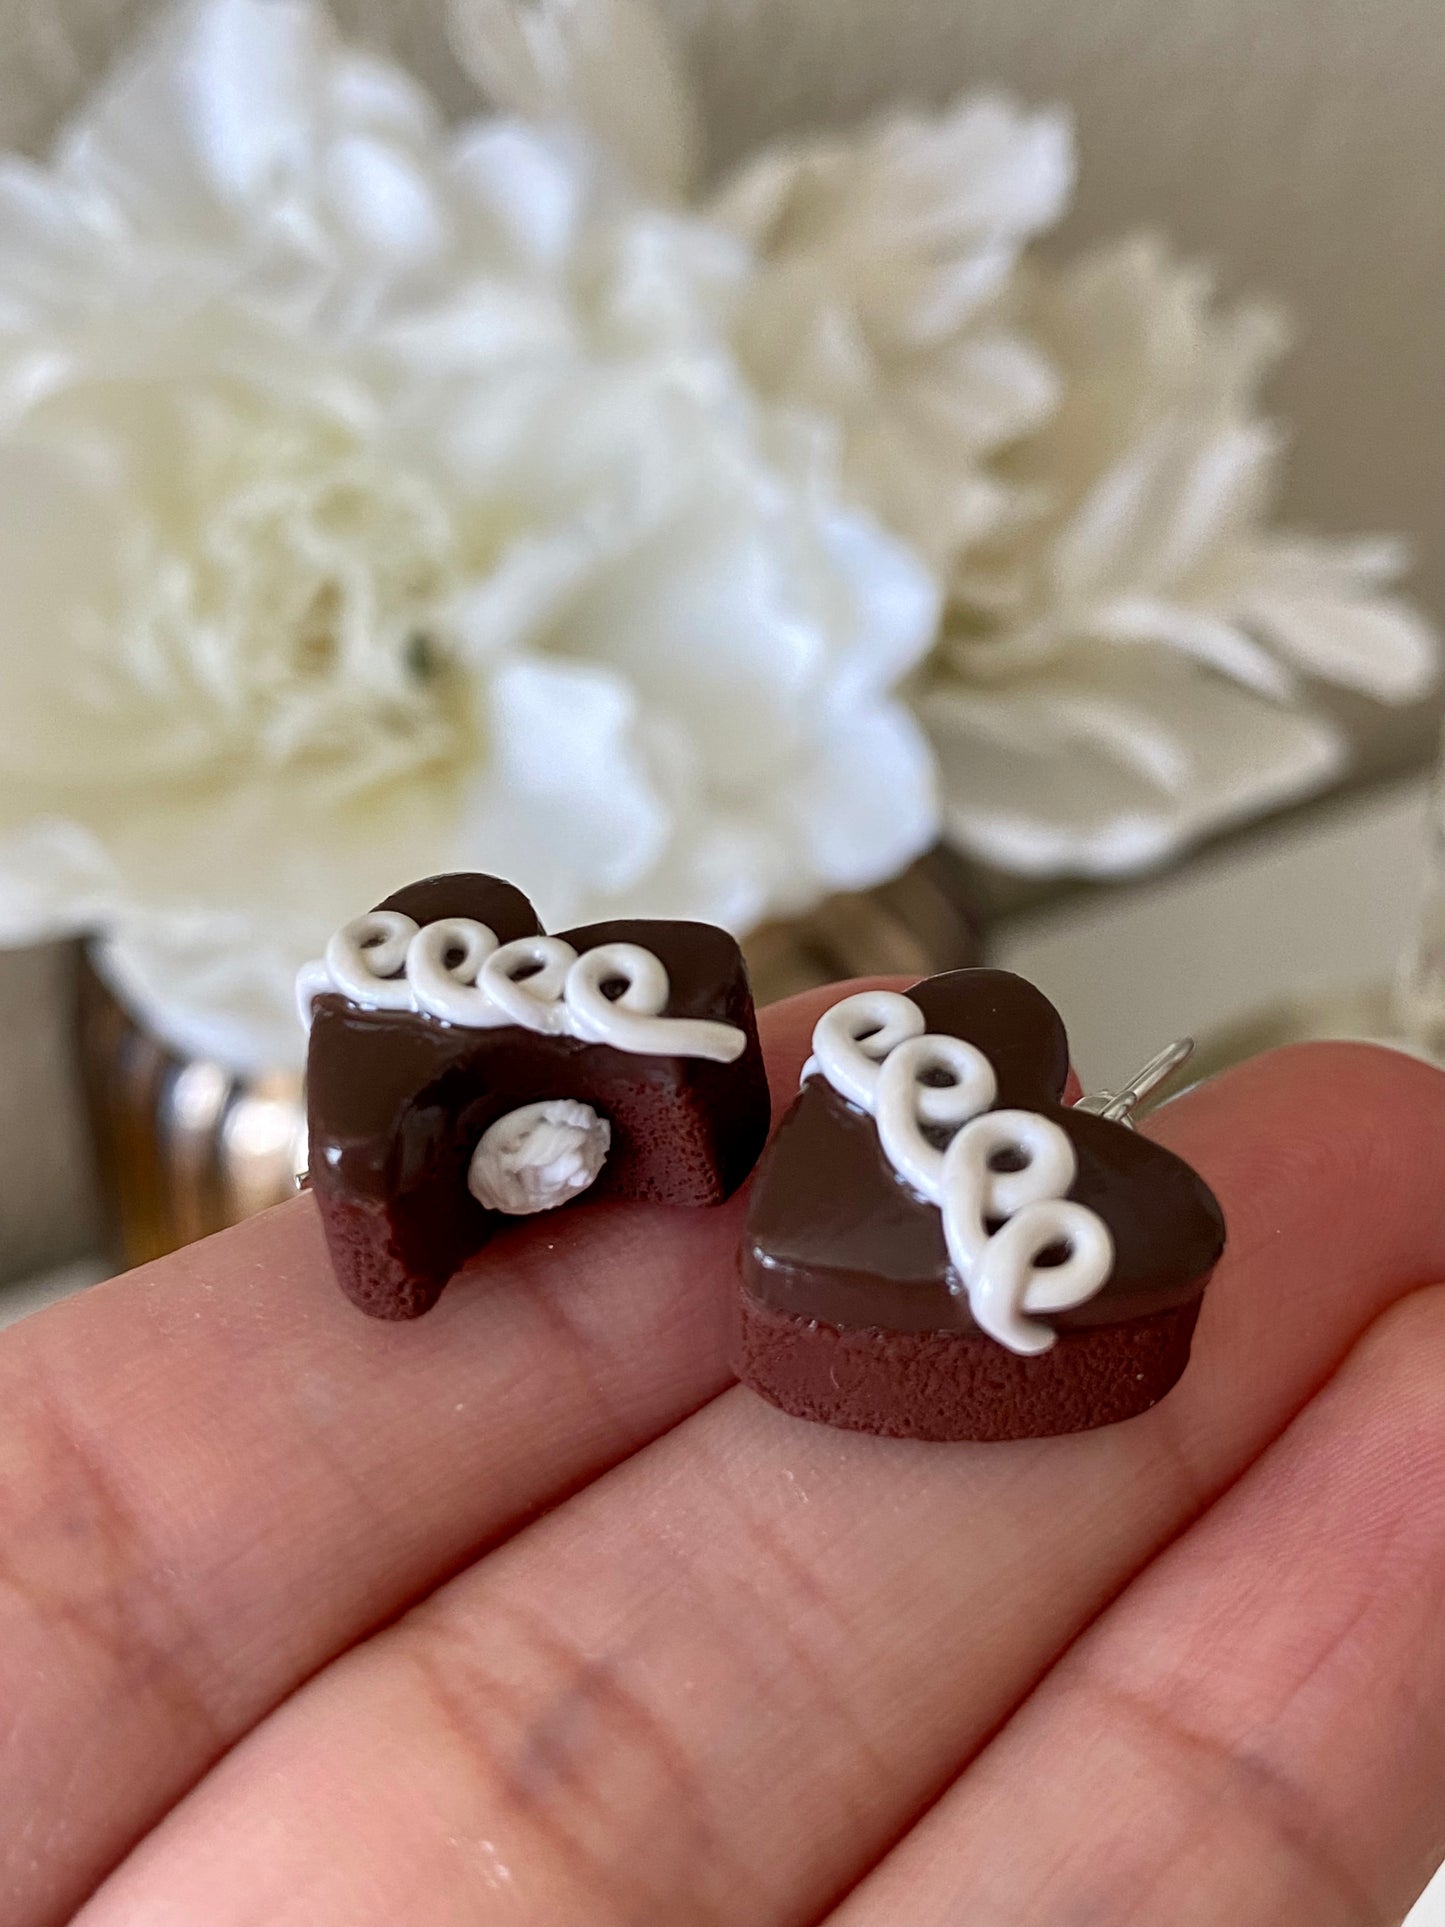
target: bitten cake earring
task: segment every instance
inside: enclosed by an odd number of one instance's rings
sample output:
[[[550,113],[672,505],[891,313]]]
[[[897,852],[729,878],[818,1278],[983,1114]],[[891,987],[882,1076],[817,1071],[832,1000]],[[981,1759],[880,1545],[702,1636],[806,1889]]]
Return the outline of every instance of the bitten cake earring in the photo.
[[[907,993],[866,992],[840,1000],[818,1023],[800,1094],[759,1166],[743,1248],[737,1369],[744,1382],[790,1414],[882,1435],[941,1440],[998,1440],[1047,1436],[1106,1425],[1143,1413],[1170,1390],[1184,1370],[1204,1288],[1224,1246],[1224,1224],[1215,1197],[1186,1163],[1133,1132],[1127,1120],[1138,1102],[1189,1055],[1184,1042],[1160,1053],[1126,1089],[1065,1107],[1068,1043],[1057,1011],[1030,983],[1003,971],[967,970],[931,978]]]
[[[720,1203],[749,1175],[767,1134],[769,1099],[747,974],[736,941],[712,925],[664,921],[612,922],[545,936],[528,900],[510,884],[483,875],[450,875],[415,883],[343,928],[298,979],[298,1001],[311,1033],[308,1058],[309,1173],[339,1283],[358,1306],[378,1318],[407,1319],[429,1310],[457,1268],[509,1217],[556,1209],[581,1196],[685,1205]]]

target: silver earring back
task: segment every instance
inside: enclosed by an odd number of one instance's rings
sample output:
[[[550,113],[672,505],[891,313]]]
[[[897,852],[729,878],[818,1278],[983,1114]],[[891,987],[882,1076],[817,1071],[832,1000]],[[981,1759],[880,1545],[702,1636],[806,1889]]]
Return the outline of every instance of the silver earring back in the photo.
[[[1118,1092],[1102,1091],[1082,1099],[1075,1108],[1084,1113],[1096,1115],[1133,1127],[1135,1111],[1141,1102],[1174,1076],[1193,1055],[1194,1039],[1182,1037],[1155,1054]]]

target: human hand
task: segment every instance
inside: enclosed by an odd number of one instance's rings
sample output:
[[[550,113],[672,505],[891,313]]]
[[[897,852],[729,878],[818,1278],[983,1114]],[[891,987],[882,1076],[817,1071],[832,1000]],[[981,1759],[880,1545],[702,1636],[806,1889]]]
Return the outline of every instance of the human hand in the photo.
[[[1147,1417],[1095,1434],[1001,1446],[928,1446],[834,1433],[786,1418],[729,1382],[724,1353],[741,1214],[601,1206],[519,1225],[417,1325],[369,1324],[335,1290],[307,1198],[29,1320],[0,1339],[0,1921],[15,1926],[247,1927],[1123,1927],[1342,1927],[1398,1919],[1445,1842],[1445,1295],[1445,1117],[1445,1078],[1400,1056],[1337,1045],[1264,1058],[1173,1104],[1151,1124],[1219,1193],[1231,1231],[1181,1387]],[[792,1091],[814,1019],[837,989],[765,1013],[774,1090]]]

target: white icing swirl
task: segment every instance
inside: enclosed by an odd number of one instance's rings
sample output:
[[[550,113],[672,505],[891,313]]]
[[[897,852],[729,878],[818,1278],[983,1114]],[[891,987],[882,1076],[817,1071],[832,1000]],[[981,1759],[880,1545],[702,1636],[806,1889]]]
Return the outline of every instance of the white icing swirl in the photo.
[[[501,946],[490,927],[465,917],[439,919],[423,927],[398,912],[375,912],[348,922],[330,941],[324,959],[303,966],[296,983],[302,1024],[309,1025],[316,996],[335,990],[363,1007],[418,1011],[459,1027],[490,1029],[513,1024],[543,1035],[566,1035],[636,1054],[690,1057],[730,1064],[742,1054],[748,1040],[740,1027],[710,1020],[665,1015],[671,985],[663,962],[643,946],[627,943],[602,944],[580,955],[561,938],[534,935]],[[621,986],[616,997],[606,994],[611,985]]]
[[[597,946],[577,958],[567,973],[564,996],[574,1035],[636,1053],[690,1055],[732,1061],[744,1047],[744,1034],[734,1027],[702,1020],[668,1018],[664,1015],[670,991],[667,971],[655,954],[636,944],[618,942]],[[607,997],[602,986],[617,982],[624,986],[616,997]]]
[[[898,993],[871,990],[843,1000],[820,1018],[803,1079],[820,1072],[846,1100],[874,1116],[885,1155],[905,1184],[940,1209],[949,1257],[978,1327],[1015,1353],[1037,1355],[1055,1344],[1056,1333],[1033,1314],[1066,1310],[1097,1294],[1109,1277],[1115,1257],[1111,1233],[1097,1214],[1066,1197],[1077,1171],[1073,1145],[1061,1127],[1037,1112],[990,1109],[997,1096],[997,1077],[986,1055],[965,1040],[928,1032],[919,1006]],[[1060,1244],[1068,1248],[1062,1263],[1041,1265],[1041,1256]],[[945,1147],[935,1140],[951,1130]]]
[[[936,1202],[942,1193],[946,1154],[929,1133],[952,1135],[995,1102],[997,1087],[994,1069],[984,1054],[964,1040],[944,1035],[923,1034],[910,1039],[889,1054],[878,1078],[874,1111],[882,1145],[898,1173],[918,1192]],[[931,1075],[952,1080],[936,1084],[926,1081]]]
[[[814,1028],[813,1055],[803,1067],[803,1080],[819,1069],[847,1100],[871,1113],[883,1062],[899,1044],[923,1034],[927,1024],[920,1009],[909,998],[886,991],[867,991],[848,997],[825,1012]]]
[[[577,960],[577,951],[563,939],[544,935],[519,939],[495,950],[484,963],[479,984],[504,1023],[513,1023],[542,1034],[565,1034],[569,1027],[570,1015],[565,993],[570,970]]]
[[[467,1027],[494,1027],[505,1021],[477,982],[482,966],[499,949],[497,937],[487,926],[466,918],[445,918],[423,927],[413,936],[405,956],[404,984],[409,991],[412,1007],[449,1023]]]
[[[350,998],[381,1008],[408,1008],[411,993],[406,983],[394,978],[403,967],[419,928],[413,919],[397,912],[376,911],[352,920],[330,938],[323,963],[334,987]]]

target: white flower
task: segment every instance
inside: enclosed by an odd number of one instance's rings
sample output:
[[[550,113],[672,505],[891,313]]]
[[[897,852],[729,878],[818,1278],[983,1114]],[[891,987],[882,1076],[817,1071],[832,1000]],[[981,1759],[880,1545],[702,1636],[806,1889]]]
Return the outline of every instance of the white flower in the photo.
[[[1307,677],[1344,685],[1384,702],[1408,702],[1428,689],[1436,671],[1436,640],[1416,612],[1380,591],[1402,561],[1391,543],[1312,541],[1267,529],[1278,455],[1276,435],[1255,413],[1257,384],[1281,342],[1278,323],[1263,309],[1216,310],[1207,280],[1145,240],[1108,248],[1061,272],[1032,266],[1020,280],[1017,314],[1059,367],[1063,398],[1050,420],[998,464],[1006,477],[1047,506],[1000,541],[973,550],[958,581],[939,671],[922,706],[939,751],[948,830],[960,844],[1011,871],[1117,871],[1157,860],[1214,826],[1252,815],[1322,783],[1340,768],[1346,749],[1339,729],[1308,704]]]
[[[999,302],[1026,242],[1057,219],[1072,191],[1073,165],[1069,124],[1057,113],[1024,114],[1008,101],[974,96],[937,117],[896,113],[862,134],[769,149],[721,189],[712,211],[755,250],[756,264],[743,289],[735,329],[740,355],[761,392],[834,421],[840,434],[846,480],[856,496],[908,539],[947,580],[966,549],[1016,513],[1017,493],[988,463],[990,456],[1047,418],[1058,397],[1054,370],[1037,345],[1002,316]]]
[[[702,202],[703,211],[748,250],[730,319],[734,346],[755,388],[770,400],[810,415],[837,442],[844,480],[853,497],[900,533],[946,579],[964,548],[1018,513],[1020,494],[987,464],[993,454],[1047,417],[1058,395],[1054,371],[1039,347],[1004,317],[1000,301],[1026,242],[1058,220],[1072,191],[1074,168],[1070,122],[1057,110],[1026,114],[1008,99],[977,94],[940,113],[892,112],[855,133],[773,144],[739,168]],[[456,50],[486,94],[512,112],[567,126],[585,126],[640,189],[658,203],[678,205],[695,189],[699,113],[692,89],[649,0],[449,0]]]
[[[342,44],[312,0],[200,0],[167,23],[67,132],[50,165],[0,164],[0,937],[100,927],[109,974],[166,1037],[244,1067],[297,1058],[289,980],[337,924],[409,876],[451,867],[495,869],[523,883],[552,927],[619,912],[710,916],[738,928],[894,872],[936,831],[930,757],[917,725],[891,692],[930,646],[938,592],[916,557],[835,492],[825,435],[756,403],[724,340],[745,251],[696,216],[641,203],[582,140],[493,120],[448,133],[402,73]]]

